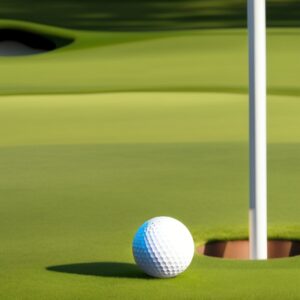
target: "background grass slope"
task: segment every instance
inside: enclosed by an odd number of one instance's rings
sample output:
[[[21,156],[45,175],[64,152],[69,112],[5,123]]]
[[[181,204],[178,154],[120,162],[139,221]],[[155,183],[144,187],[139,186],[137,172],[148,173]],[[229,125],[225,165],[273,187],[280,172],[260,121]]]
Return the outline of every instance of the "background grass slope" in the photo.
[[[61,35],[74,38],[75,42],[67,47],[42,55],[14,59],[8,58],[0,58],[2,76],[0,84],[0,94],[36,94],[110,92],[133,91],[196,91],[233,92],[246,93],[248,88],[247,69],[247,41],[246,30],[225,30],[207,31],[203,30],[153,33],[110,33],[100,32],[94,33],[78,31],[65,31],[50,27],[43,27],[27,24],[28,29],[32,28],[54,34],[56,30]],[[300,35],[298,29],[273,29],[268,32],[268,80],[269,92],[273,94],[283,94],[300,95],[298,76],[300,67],[298,61],[298,55],[300,51]],[[24,23],[10,22],[10,26],[25,26]]]

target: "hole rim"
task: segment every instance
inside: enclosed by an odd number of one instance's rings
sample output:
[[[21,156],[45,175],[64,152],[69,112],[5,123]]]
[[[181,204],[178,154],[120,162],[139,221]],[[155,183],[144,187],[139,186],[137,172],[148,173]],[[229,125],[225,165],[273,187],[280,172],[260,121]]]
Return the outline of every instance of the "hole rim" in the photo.
[[[240,239],[218,239],[210,240],[196,247],[196,253],[200,256],[204,256],[217,259],[234,261],[235,260],[245,260],[251,261],[249,254],[249,239],[238,238]],[[268,238],[268,258],[265,260],[271,260],[286,259],[295,257],[300,256],[300,239],[278,238]]]

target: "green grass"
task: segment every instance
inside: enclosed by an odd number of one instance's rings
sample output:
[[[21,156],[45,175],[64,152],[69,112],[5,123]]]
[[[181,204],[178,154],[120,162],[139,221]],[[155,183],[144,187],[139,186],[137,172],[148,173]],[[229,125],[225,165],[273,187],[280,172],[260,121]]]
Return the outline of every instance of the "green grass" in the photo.
[[[162,91],[233,92],[246,93],[248,84],[247,75],[247,41],[246,30],[208,30],[147,33],[118,33],[74,31],[57,29],[52,27],[14,22],[8,24],[42,31],[49,34],[56,34],[76,39],[74,43],[51,53],[39,55],[34,57],[14,58],[0,58],[2,76],[0,84],[0,94],[34,94],[112,92],[133,91]],[[269,56],[268,60],[269,76],[268,80],[269,92],[273,94],[291,95],[300,95],[298,76],[300,68],[297,63],[300,50],[300,29],[269,29],[268,42]],[[8,23],[3,21],[0,27]]]
[[[247,47],[246,32],[242,30],[228,30],[161,33],[93,33],[22,24],[46,32],[77,38],[75,43],[56,52],[24,58],[1,58],[0,101],[0,258],[0,298],[6,300],[71,299],[299,299],[300,257],[258,262],[225,260],[195,256],[191,266],[185,273],[175,279],[157,280],[145,277],[133,264],[131,241],[139,225],[152,216],[167,215],[180,219],[191,229],[196,245],[212,239],[246,237],[248,221],[248,162]],[[299,205],[300,97],[298,53],[300,49],[299,29],[275,29],[269,33],[269,89],[268,116],[269,224],[271,237],[300,238]]]

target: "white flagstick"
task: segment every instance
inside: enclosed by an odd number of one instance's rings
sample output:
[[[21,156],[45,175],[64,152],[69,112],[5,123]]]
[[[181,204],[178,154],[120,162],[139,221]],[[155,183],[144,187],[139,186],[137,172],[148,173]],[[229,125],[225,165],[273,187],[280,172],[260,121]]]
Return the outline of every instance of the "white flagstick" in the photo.
[[[249,78],[250,88],[249,86],[250,98],[250,210],[249,214],[250,220],[250,259],[267,259],[267,178],[266,131],[266,0],[248,0],[248,23],[249,45]]]

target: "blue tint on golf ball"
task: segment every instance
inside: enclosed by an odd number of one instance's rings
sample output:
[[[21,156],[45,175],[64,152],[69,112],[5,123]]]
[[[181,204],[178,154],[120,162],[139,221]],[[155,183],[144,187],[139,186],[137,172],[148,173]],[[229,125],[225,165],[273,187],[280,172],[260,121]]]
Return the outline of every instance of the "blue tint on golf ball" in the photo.
[[[167,217],[156,217],[145,222],[138,230],[134,238],[132,248],[135,261],[138,266],[147,274],[154,277],[165,278],[174,277],[183,272],[191,263],[194,253],[194,244],[193,239],[188,229],[179,221],[173,218]]]

